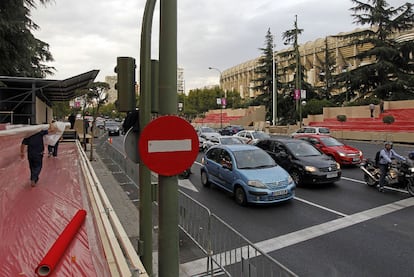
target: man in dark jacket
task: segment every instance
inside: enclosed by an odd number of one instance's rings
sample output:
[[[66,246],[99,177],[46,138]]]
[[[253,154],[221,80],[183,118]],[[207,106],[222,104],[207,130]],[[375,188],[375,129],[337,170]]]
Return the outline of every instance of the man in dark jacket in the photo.
[[[44,148],[44,144],[43,139],[44,135],[48,134],[48,131],[52,131],[50,126],[48,130],[42,130],[28,137],[23,139],[21,145],[21,158],[24,158],[24,152],[27,145],[27,155],[29,163],[30,171],[30,176],[31,186],[33,187],[37,184],[42,167],[43,156]]]

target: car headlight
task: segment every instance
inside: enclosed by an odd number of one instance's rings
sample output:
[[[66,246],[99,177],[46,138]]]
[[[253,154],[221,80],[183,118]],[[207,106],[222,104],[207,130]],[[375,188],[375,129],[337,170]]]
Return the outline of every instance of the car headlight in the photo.
[[[316,172],[318,169],[316,167],[312,166],[305,166],[305,171],[310,172]]]
[[[338,170],[342,167],[340,165],[337,161],[336,165]]]
[[[287,179],[288,183],[290,184],[294,182],[291,176],[289,175]]]
[[[338,151],[339,156],[344,157],[346,156],[346,154],[342,152]]]
[[[408,169],[411,171],[409,172],[414,173],[414,167],[412,167]]]
[[[261,188],[266,188],[266,187],[261,181],[257,180],[250,180],[252,181],[248,181],[248,185],[252,187]]]

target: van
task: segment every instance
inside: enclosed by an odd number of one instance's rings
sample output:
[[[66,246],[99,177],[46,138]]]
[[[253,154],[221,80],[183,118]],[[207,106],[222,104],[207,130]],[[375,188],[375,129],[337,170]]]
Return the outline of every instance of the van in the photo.
[[[315,134],[319,135],[321,134],[326,135],[330,135],[330,129],[326,127],[311,126],[307,126],[301,128],[295,132],[291,134],[291,136],[292,138],[296,136],[296,135],[305,134]]]

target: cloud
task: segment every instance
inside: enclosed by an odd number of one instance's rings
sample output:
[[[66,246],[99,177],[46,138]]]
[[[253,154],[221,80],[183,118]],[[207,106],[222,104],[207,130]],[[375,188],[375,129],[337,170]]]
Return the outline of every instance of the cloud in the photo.
[[[298,18],[298,27],[305,30],[298,40],[302,43],[346,31],[350,31],[360,26],[352,24],[353,19],[349,10],[353,5],[351,0],[305,0],[291,0],[287,1],[259,0],[254,1],[246,0],[178,0],[177,5],[177,56],[178,66],[184,69],[184,74],[186,90],[217,84],[219,80],[219,72],[207,68],[211,66],[224,70],[257,57],[261,54],[259,48],[264,47],[266,33],[269,28],[274,36],[277,50],[286,48],[281,37],[282,33],[294,26],[295,14]],[[139,67],[141,26],[145,4],[144,0],[126,0],[122,1],[112,0],[56,0],[51,3],[32,11],[32,19],[40,26],[40,30],[34,32],[35,36],[50,45],[50,50],[55,60],[51,65],[58,69],[52,79],[64,79],[94,69],[101,70],[96,81],[103,81],[106,75],[115,75],[116,56],[130,56],[135,58]],[[152,28],[152,58],[158,59],[159,13],[159,1],[157,1]],[[406,3],[400,0],[387,1],[395,7]]]

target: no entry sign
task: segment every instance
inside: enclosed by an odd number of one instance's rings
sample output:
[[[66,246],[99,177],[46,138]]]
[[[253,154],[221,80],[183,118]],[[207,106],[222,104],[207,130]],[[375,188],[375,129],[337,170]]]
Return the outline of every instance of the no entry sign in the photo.
[[[162,116],[150,122],[142,131],[138,145],[141,161],[151,170],[163,176],[171,176],[179,174],[192,165],[196,158],[199,150],[199,145],[198,136],[193,126],[185,120],[177,116]]]

